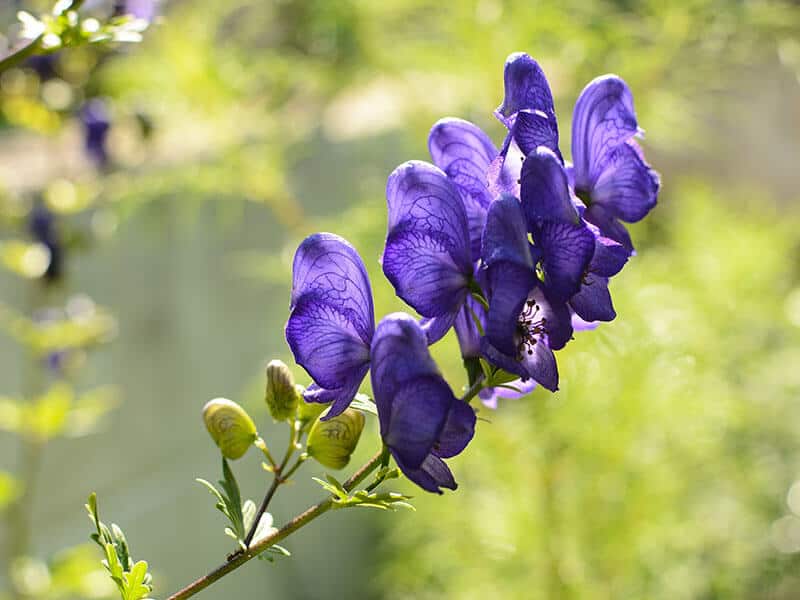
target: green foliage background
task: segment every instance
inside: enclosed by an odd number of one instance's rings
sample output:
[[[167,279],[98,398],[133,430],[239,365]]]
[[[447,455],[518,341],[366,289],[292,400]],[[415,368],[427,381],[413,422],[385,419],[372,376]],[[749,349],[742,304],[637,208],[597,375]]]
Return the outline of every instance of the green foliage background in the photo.
[[[198,574],[226,551],[204,493],[190,487],[193,476],[211,474],[218,464],[198,418],[201,405],[215,394],[236,397],[262,418],[260,361],[273,355],[289,358],[278,333],[287,315],[290,253],[304,234],[321,229],[336,231],[356,244],[371,270],[378,314],[403,309],[376,264],[385,231],[383,188],[389,170],[405,159],[426,157],[426,131],[436,119],[450,114],[474,120],[500,142],[503,131],[490,112],[502,100],[502,63],[510,51],[525,50],[543,63],[556,96],[563,150],[568,151],[570,111],[582,85],[598,74],[615,71],[632,85],[649,160],[663,173],[661,202],[646,224],[633,228],[639,254],[612,284],[619,320],[579,335],[560,355],[561,389],[481,411],[477,439],[453,464],[461,488],[443,498],[415,494],[416,513],[338,515],[298,536],[292,558],[231,576],[207,597],[264,592],[294,598],[794,598],[799,581],[800,503],[788,490],[800,476],[800,285],[796,165],[792,159],[800,150],[800,8],[793,2],[698,0],[667,2],[339,1],[166,2],[164,20],[135,48],[101,66],[87,86],[113,100],[117,118],[111,146],[118,168],[103,177],[90,177],[64,153],[53,150],[51,164],[27,177],[11,176],[19,135],[0,137],[1,177],[8,188],[39,185],[54,172],[91,188],[119,221],[119,232],[107,253],[72,265],[78,281],[119,314],[120,332],[112,358],[92,362],[89,379],[119,383],[124,404],[109,431],[62,456],[85,466],[63,499],[40,499],[37,514],[59,513],[60,541],[80,535],[84,493],[99,484],[139,554],[151,562],[159,594]],[[5,121],[48,148],[64,146],[76,129],[47,111],[24,110],[6,94],[0,107]],[[276,521],[294,515],[318,492],[304,482],[275,505]],[[449,338],[434,350],[455,389],[464,383],[454,340]],[[134,142],[134,111],[145,111],[155,122],[155,137],[145,145]],[[374,422],[362,438],[363,456],[373,451]],[[252,460],[250,497],[263,486]],[[164,526],[175,532],[174,540],[162,541]],[[173,337],[165,341],[159,318]],[[64,466],[52,462],[46,477]]]

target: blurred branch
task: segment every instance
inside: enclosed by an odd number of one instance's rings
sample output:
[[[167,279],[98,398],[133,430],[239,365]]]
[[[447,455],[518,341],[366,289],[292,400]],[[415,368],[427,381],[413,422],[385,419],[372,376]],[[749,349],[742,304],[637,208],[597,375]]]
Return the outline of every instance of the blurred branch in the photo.
[[[167,598],[167,600],[182,600],[193,596],[215,582],[290,535],[333,507],[333,497],[331,496],[313,506],[294,518],[278,530],[260,540],[253,546],[241,554],[237,555],[224,564]],[[344,488],[349,492],[378,467],[383,457],[383,448],[366,463],[344,483]]]
[[[40,47],[40,43],[44,35],[45,34],[41,34],[32,40],[27,45],[3,58],[0,62],[0,73],[15,66],[22,61],[31,56],[37,54]]]

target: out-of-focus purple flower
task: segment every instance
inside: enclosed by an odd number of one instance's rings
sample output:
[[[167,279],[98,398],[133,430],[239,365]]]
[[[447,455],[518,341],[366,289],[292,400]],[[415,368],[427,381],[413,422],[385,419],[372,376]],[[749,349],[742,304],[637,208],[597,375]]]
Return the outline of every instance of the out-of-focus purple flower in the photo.
[[[349,406],[369,368],[371,343],[374,331],[374,310],[370,284],[363,261],[353,247],[341,237],[328,233],[316,233],[307,238],[299,245],[294,258],[290,316],[286,326],[286,338],[296,360],[315,381],[305,392],[305,399],[310,402],[333,403],[326,418],[331,418],[341,413]]]
[[[378,325],[372,346],[372,362],[371,381],[379,416],[381,435],[401,471],[412,481],[427,491],[441,493],[441,488],[456,489],[457,485],[451,471],[442,459],[453,457],[461,452],[473,437],[476,420],[475,412],[468,404],[457,399],[439,372],[429,353],[427,336],[418,323],[411,317],[402,312],[385,316]]]
[[[115,4],[114,13],[116,16],[127,15],[131,15],[137,18],[152,21],[157,14],[159,1],[155,0],[117,0]]]
[[[84,128],[84,147],[91,160],[100,168],[107,166],[109,159],[107,148],[107,138],[111,123],[108,108],[105,102],[99,98],[93,98],[84,104],[80,112],[79,116]]]
[[[25,65],[35,71],[41,81],[47,81],[57,76],[56,65],[58,61],[58,56],[55,52],[48,54],[37,54],[26,58]]]
[[[55,283],[62,277],[63,271],[64,250],[55,220],[55,216],[43,203],[36,203],[28,216],[28,230],[33,239],[47,247],[50,255],[50,260],[43,277],[46,283]]]
[[[458,190],[443,171],[431,164],[420,161],[410,161],[395,168],[387,182],[388,231],[382,259],[383,270],[398,295],[426,319],[426,333],[430,343],[437,341],[449,330],[461,311],[468,296],[474,268],[471,256],[470,238],[465,208]]]
[[[572,140],[572,175],[576,194],[587,207],[583,217],[598,227],[603,235],[619,242],[631,251],[633,247],[629,234],[620,221],[631,223],[639,221],[655,206],[660,185],[659,176],[645,161],[640,148],[633,138],[640,133],[634,109],[632,94],[626,83],[615,75],[605,75],[595,79],[585,87],[576,103],[573,115]]]

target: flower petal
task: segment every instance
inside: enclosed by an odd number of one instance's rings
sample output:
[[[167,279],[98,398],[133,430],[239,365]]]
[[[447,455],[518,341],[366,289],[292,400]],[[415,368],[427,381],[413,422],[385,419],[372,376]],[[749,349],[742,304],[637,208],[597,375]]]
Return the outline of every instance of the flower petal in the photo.
[[[602,171],[598,176],[591,193],[591,201],[605,206],[609,213],[626,222],[635,222],[643,219],[655,205],[660,185],[660,177],[643,159],[633,140],[615,147],[608,155]]]
[[[434,453],[441,458],[449,458],[457,455],[464,450],[473,437],[476,423],[476,414],[469,404],[458,399],[454,399],[444,425],[434,448]]]
[[[608,287],[608,278],[590,273],[587,277],[579,292],[571,298],[569,304],[578,316],[585,321],[591,322],[596,321],[611,321],[616,317]]]
[[[551,293],[551,297],[565,302],[580,289],[582,279],[591,261],[595,247],[595,238],[591,231],[583,224],[545,222],[534,231],[534,241],[542,254],[542,269],[544,273],[544,284]]]
[[[579,220],[579,215],[571,200],[566,173],[558,157],[550,150],[540,146],[533,152],[528,154],[522,166],[521,177],[521,201],[530,228],[542,220],[577,224]]]
[[[420,325],[423,329],[426,335],[429,346],[440,340],[458,321],[459,316],[463,310],[463,306],[457,313],[447,313],[438,317],[420,319]]]
[[[387,198],[389,217],[387,240],[383,258],[384,273],[394,285],[399,296],[426,317],[433,317],[456,311],[465,294],[458,294],[458,289],[465,286],[473,270],[469,234],[465,209],[458,191],[441,170],[431,164],[418,161],[412,161],[402,164],[390,175],[387,185]]]
[[[384,273],[394,287],[398,296],[425,317],[436,317],[446,315],[455,315],[462,304],[467,292],[468,278],[455,262],[449,248],[449,241],[446,236],[436,231],[416,229],[413,223],[404,222],[391,231],[387,238],[382,260]]]
[[[507,124],[507,119],[519,111],[527,109],[540,111],[549,116],[555,117],[553,98],[549,85],[543,71],[537,62],[526,53],[519,52],[509,55],[504,66],[504,76],[505,96],[502,105],[494,112],[500,121]]]
[[[337,416],[343,412],[350,404],[357,393],[360,386],[368,370],[368,365],[364,365],[361,369],[355,371],[353,376],[341,387],[333,389],[322,388],[315,383],[308,387],[303,395],[304,399],[308,402],[327,403],[331,403],[331,406],[325,415],[321,420],[327,420]]]
[[[623,144],[639,131],[633,104],[633,97],[626,83],[616,75],[605,75],[595,79],[586,86],[577,100],[573,114],[572,143],[572,155],[576,190],[590,192],[608,161],[609,156],[617,146]]]
[[[492,199],[488,186],[487,176],[490,164],[498,156],[498,151],[487,135],[476,125],[470,122],[455,118],[446,118],[437,122],[431,130],[428,143],[431,156],[434,163],[445,172],[458,190],[464,202],[468,222],[473,260],[477,260],[486,211]]]
[[[486,324],[486,312],[482,305],[470,296],[468,296],[464,305],[457,315],[453,325],[458,340],[462,358],[470,358],[480,356],[480,333],[476,325],[475,320],[476,315],[485,331]]]
[[[534,301],[539,309],[541,318],[545,320],[548,345],[553,350],[561,350],[572,338],[573,332],[570,312],[566,302],[554,300],[546,289],[538,285],[530,294],[529,299]]]
[[[482,241],[481,257],[485,265],[489,267],[499,262],[510,262],[522,267],[533,270],[535,266],[532,258],[524,214],[522,207],[517,199],[509,195],[502,195],[490,205]]]
[[[609,213],[602,204],[597,203],[593,204],[583,212],[583,218],[588,222],[596,226],[603,236],[617,242],[627,250],[630,256],[634,251],[631,238],[625,226]]]
[[[393,450],[395,455],[408,467],[412,469],[418,468],[436,444],[448,418],[453,403],[458,402],[446,382],[439,375],[430,375],[416,378],[403,382],[392,397],[390,413],[386,430],[381,432],[385,443]]]
[[[364,264],[357,252],[346,240],[334,234],[326,233],[317,233],[306,238],[297,249],[293,263],[293,280],[291,298],[292,309],[307,294],[312,293],[320,300],[336,307],[339,312],[345,316],[365,344],[370,343],[374,329],[374,310],[370,284]]]
[[[532,379],[550,391],[556,391],[558,387],[558,372],[554,354],[547,343],[546,338],[540,340],[530,348],[531,354],[524,352],[521,360],[515,356],[506,354],[492,345],[488,338],[483,338],[481,342],[482,352],[485,358],[491,363],[509,372],[517,375],[525,380]]]
[[[490,408],[497,409],[499,399],[518,399],[525,396],[531,392],[536,388],[537,384],[532,378],[525,381],[519,379],[511,382],[505,387],[500,386],[491,388],[486,388],[479,392],[479,397],[484,406]],[[513,387],[517,389],[509,389]]]
[[[602,236],[598,233],[595,238],[595,250],[589,268],[590,272],[603,277],[610,277],[616,275],[623,267],[630,256],[630,251],[619,243],[609,238]]]
[[[350,317],[340,306],[331,304],[322,293],[306,293],[295,305],[286,326],[286,338],[297,363],[305,369],[319,386],[330,390],[343,387],[369,363],[369,345],[365,343]]]
[[[502,352],[511,356],[516,355],[518,343],[517,337],[518,331],[518,319],[531,290],[538,283],[535,272],[511,262],[504,261],[496,264],[488,269],[488,274],[490,293],[490,299],[485,334],[492,344]]]
[[[453,490],[457,489],[457,484],[449,468],[442,459],[433,454],[428,455],[421,465],[417,469],[413,469],[406,465],[393,451],[393,455],[399,467],[409,480],[415,483],[423,489],[430,492],[441,494],[442,492],[441,488],[445,488]]]
[[[559,161],[564,163],[558,145],[559,140],[557,125],[554,117],[549,117],[543,112],[539,110],[525,110],[519,112],[513,120],[511,132],[522,153],[526,156],[541,146],[548,148],[558,157]]]

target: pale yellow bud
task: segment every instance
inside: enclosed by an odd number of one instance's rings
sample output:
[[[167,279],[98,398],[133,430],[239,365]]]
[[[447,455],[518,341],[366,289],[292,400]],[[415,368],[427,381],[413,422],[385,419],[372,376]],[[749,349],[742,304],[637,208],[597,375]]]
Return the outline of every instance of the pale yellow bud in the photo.
[[[233,401],[221,397],[210,401],[203,407],[203,419],[210,435],[221,451],[224,457],[233,460],[237,459],[244,455],[257,438],[257,433],[255,424],[243,408]]]
[[[268,406],[270,413],[275,420],[282,421],[294,416],[295,410],[301,398],[294,381],[293,375],[287,365],[279,360],[271,360],[266,367],[266,385],[265,400]]]
[[[314,424],[308,436],[307,453],[324,466],[334,469],[341,469],[347,465],[353,452],[356,447],[365,423],[365,417],[361,412],[354,409],[348,408],[341,414],[327,421],[323,421],[318,418]]]

